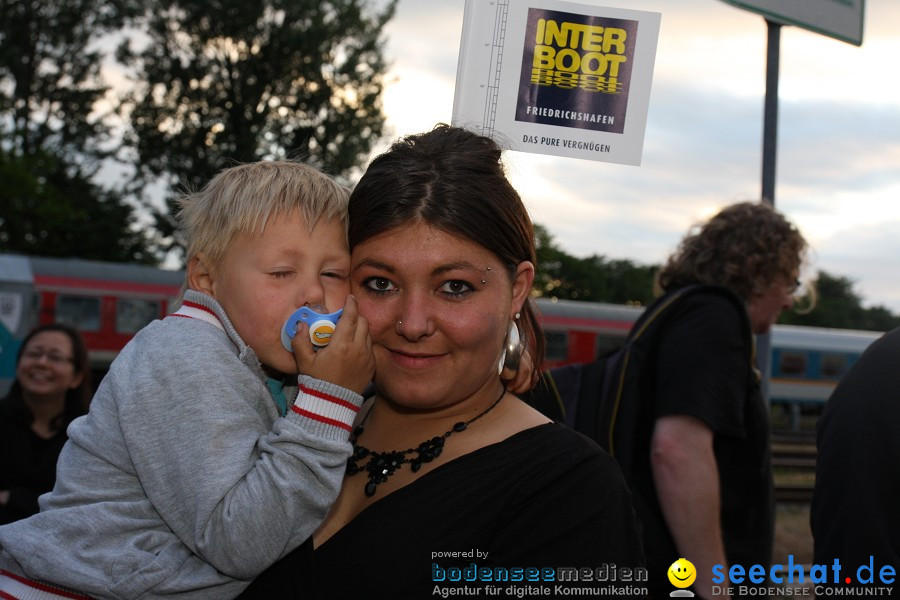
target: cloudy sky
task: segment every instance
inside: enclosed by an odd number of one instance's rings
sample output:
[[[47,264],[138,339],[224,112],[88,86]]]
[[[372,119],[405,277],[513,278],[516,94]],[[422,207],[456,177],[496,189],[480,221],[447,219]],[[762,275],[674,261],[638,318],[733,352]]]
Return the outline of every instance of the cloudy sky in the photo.
[[[578,256],[598,254],[645,263],[661,263],[688,228],[729,203],[760,198],[766,27],[763,17],[717,0],[583,0],[596,5],[652,11],[662,15],[642,163],[639,167],[512,152],[506,158],[512,179],[537,222],[547,226],[563,250]],[[900,1],[866,0],[863,45],[859,47],[795,27],[782,27],[776,207],[798,225],[813,247],[809,269],[850,277],[867,305],[882,305],[900,313],[900,66]],[[387,31],[387,54],[393,65],[384,101],[392,137],[430,129],[437,121],[450,123],[464,0],[401,0]]]

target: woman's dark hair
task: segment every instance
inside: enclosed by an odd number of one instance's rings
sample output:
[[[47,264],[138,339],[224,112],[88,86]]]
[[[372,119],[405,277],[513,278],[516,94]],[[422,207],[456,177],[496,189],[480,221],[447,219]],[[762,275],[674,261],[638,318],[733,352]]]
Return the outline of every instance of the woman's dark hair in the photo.
[[[514,276],[517,266],[524,261],[536,262],[533,225],[521,198],[508,181],[501,159],[501,148],[490,139],[461,128],[440,124],[428,132],[404,137],[393,144],[389,150],[374,159],[352,192],[349,203],[348,236],[351,251],[360,243],[398,227],[420,222],[475,243],[496,255],[506,267],[510,276]],[[520,325],[535,367],[535,377],[539,376],[546,343],[530,296],[523,307]]]
[[[71,343],[73,354],[72,361],[74,372],[83,375],[80,385],[66,391],[64,411],[59,417],[59,421],[51,423],[53,429],[58,430],[64,427],[74,419],[86,413],[93,394],[88,352],[84,339],[77,330],[70,326],[62,323],[51,323],[34,327],[25,337],[17,353],[16,366],[20,363],[25,349],[32,338],[43,332],[60,332],[66,335]],[[11,404],[10,408],[20,411],[24,410],[30,417],[30,412],[25,404],[20,383],[16,377],[4,402]]]

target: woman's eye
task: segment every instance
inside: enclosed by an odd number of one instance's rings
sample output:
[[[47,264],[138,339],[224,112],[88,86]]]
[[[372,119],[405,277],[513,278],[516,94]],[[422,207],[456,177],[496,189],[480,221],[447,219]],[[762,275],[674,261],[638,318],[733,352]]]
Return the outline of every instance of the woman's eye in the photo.
[[[451,280],[446,282],[439,288],[441,292],[454,296],[460,296],[468,293],[473,290],[472,286],[464,281],[458,280]]]
[[[367,279],[363,282],[364,286],[370,290],[380,293],[384,293],[392,291],[395,289],[393,284],[389,279],[378,277],[372,277]]]
[[[335,278],[340,280],[344,280],[348,277],[344,273],[340,272],[328,271],[322,273],[321,277]]]

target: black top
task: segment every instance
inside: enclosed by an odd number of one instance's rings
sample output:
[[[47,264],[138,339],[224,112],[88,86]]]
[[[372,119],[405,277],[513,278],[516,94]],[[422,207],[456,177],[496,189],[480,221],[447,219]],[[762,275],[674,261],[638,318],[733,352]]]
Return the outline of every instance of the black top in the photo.
[[[843,377],[827,402],[818,424],[817,441],[818,448],[815,487],[811,508],[811,523],[814,540],[814,563],[832,565],[835,559],[841,560],[841,577],[849,576],[856,580],[858,568],[872,561],[874,580],[878,583],[881,566],[890,565],[900,572],[900,512],[898,496],[900,477],[900,347],[900,329],[895,329],[873,343]]]
[[[753,364],[753,342],[744,305],[719,294],[699,292],[684,298],[671,308],[655,349],[651,349],[647,369],[653,376],[643,378],[645,410],[637,427],[638,448],[647,449],[635,457],[635,468],[630,480],[645,533],[644,541],[653,597],[667,597],[673,589],[666,576],[669,566],[680,557],[665,523],[652,477],[649,451],[655,419],[663,416],[684,415],[698,418],[711,428],[720,483],[721,519],[726,558],[730,564],[770,565],[774,534],[774,500],[770,454],[768,414],[760,391],[759,378]]]
[[[262,574],[241,597],[248,598],[300,597],[305,598],[431,598],[436,587],[484,587],[484,582],[448,582],[449,577],[476,567],[551,568],[564,567],[589,568],[594,572],[605,565],[616,565],[620,586],[632,584],[623,583],[620,569],[642,567],[643,558],[630,499],[618,466],[606,453],[586,438],[556,423],[532,428],[444,464],[369,506],[315,551],[310,540]],[[581,583],[564,583],[569,586],[599,585]],[[524,582],[518,585],[540,586],[538,582]]]
[[[31,427],[32,416],[19,398],[8,397],[0,401],[0,490],[10,490],[10,496],[7,505],[0,505],[0,525],[30,516],[38,512],[38,497],[42,494],[51,491],[55,483],[57,459],[67,439],[64,425],[52,438],[44,439],[34,433]]]

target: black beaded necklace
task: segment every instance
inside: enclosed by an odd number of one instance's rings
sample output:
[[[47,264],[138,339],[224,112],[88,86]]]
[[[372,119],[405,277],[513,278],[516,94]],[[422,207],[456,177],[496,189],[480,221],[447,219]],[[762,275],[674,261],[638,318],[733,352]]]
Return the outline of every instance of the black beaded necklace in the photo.
[[[373,409],[368,411],[363,420],[353,431],[353,453],[348,460],[346,472],[350,477],[364,470],[368,473],[368,482],[363,491],[368,498],[374,495],[378,484],[383,483],[404,464],[409,464],[413,473],[418,472],[422,464],[431,462],[440,456],[444,447],[445,440],[454,433],[466,430],[469,425],[491,411],[500,401],[506,393],[505,388],[496,400],[485,410],[468,421],[455,423],[453,427],[442,435],[434,437],[419,444],[418,447],[400,451],[375,452],[356,443],[364,431],[364,424]],[[365,464],[359,465],[357,462],[369,457]],[[411,458],[407,456],[411,454],[416,454]]]

